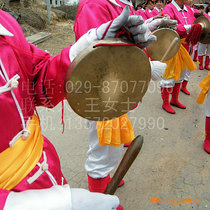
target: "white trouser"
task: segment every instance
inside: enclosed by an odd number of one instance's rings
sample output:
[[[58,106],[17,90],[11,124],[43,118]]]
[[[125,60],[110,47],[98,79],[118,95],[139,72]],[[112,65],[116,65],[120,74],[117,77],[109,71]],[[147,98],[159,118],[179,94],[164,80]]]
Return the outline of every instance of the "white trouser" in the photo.
[[[88,119],[87,124],[88,122],[89,134],[89,149],[87,153],[87,159],[85,165],[85,169],[88,175],[92,177],[93,178],[103,178],[107,176],[117,165],[121,157],[122,153],[123,145],[120,146],[122,147],[116,147],[105,145],[101,146],[99,145],[99,141],[97,135],[97,127],[96,129],[97,122],[95,121],[89,121]]]
[[[182,83],[183,81],[184,80],[189,81],[190,77],[190,71],[186,69],[186,70],[181,71],[181,73],[180,80],[167,79],[163,77],[161,79],[160,83],[160,87],[165,88],[170,88],[174,87],[175,83]]]
[[[117,165],[119,161],[121,158],[123,147],[124,146],[122,143],[121,147],[117,147],[111,146],[106,145],[100,146],[97,134],[97,130],[96,125],[97,127],[97,122],[95,121],[91,121],[87,120],[87,122],[89,130],[89,149],[87,153],[87,159],[85,165],[85,169],[88,175],[92,177],[93,178],[103,178],[107,176]],[[131,114],[133,110],[132,110],[127,113],[127,114],[129,118]]]
[[[196,50],[198,50],[198,44],[197,44],[192,47],[191,45],[191,51],[192,51],[191,55],[190,55],[192,59],[194,59],[194,55]]]
[[[210,91],[209,91],[206,98],[204,108],[206,117],[210,117]]]
[[[163,77],[162,76],[160,83],[160,87],[165,88],[170,88],[174,87],[175,83],[182,83],[183,81],[184,80],[180,78],[180,80],[176,80],[178,81],[171,79],[167,79]]]
[[[193,51],[199,50],[198,49],[198,44],[197,44],[193,46]]]
[[[210,56],[210,44],[205,44],[199,43],[198,46],[198,56]]]
[[[190,76],[191,72],[187,69],[185,71],[184,69],[181,73],[181,78],[184,80],[189,81],[190,80]]]

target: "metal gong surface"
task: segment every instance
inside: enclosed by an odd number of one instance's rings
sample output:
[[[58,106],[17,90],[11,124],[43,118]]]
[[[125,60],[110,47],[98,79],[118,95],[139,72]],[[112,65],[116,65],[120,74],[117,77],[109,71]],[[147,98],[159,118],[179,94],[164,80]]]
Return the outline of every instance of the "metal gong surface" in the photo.
[[[146,92],[151,78],[151,69],[149,61],[145,53],[139,48],[135,46],[102,46],[94,47],[96,43],[83,50],[71,64],[66,74],[65,82],[66,96],[68,102],[72,109],[80,116],[90,120],[101,121],[109,120],[120,116],[126,113],[138,104]],[[105,44],[126,44],[128,43],[120,39],[106,39],[99,42]]]
[[[210,44],[210,20],[204,16],[203,15],[199,17],[194,21],[194,24],[199,23],[203,24],[202,25],[202,32],[200,40],[201,43],[206,44]]]
[[[162,29],[158,29],[151,33],[156,36],[157,36],[157,40],[158,41],[154,42],[146,48],[147,53],[152,60],[156,60],[160,61],[167,50],[174,39],[175,38],[176,38],[177,36],[178,40],[174,47],[170,51],[166,57],[163,61],[166,61],[170,59],[175,56],[179,49],[180,49],[181,43],[179,36],[177,32],[171,29],[165,28],[160,28]]]

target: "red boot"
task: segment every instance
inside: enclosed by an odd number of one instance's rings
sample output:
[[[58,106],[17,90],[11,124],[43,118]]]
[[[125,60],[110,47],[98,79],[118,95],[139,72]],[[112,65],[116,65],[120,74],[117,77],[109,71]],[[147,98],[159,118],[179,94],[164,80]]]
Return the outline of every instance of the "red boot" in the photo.
[[[195,50],[194,55],[193,61],[197,62],[198,50]]]
[[[205,128],[206,136],[204,142],[204,150],[208,153],[210,154],[210,117],[206,117]]]
[[[169,102],[169,95],[172,91],[172,88],[162,88],[161,86],[161,94],[163,102],[162,107],[162,108],[169,113],[174,114],[176,113],[172,107],[171,106]]]
[[[187,87],[186,89],[188,81],[184,80],[182,84],[181,91],[185,93],[186,95],[190,95],[190,93],[187,89]]]
[[[105,190],[107,186],[110,181],[111,180],[110,175],[105,176],[107,177],[95,179],[91,177],[88,174],[88,187],[90,192],[95,192],[104,193]],[[123,185],[124,185],[124,180],[121,180],[120,184],[117,186],[119,187]],[[117,210],[123,210],[123,208],[120,204],[117,208]]]
[[[117,210],[123,210],[123,208],[120,204],[117,208]]]
[[[199,64],[199,69],[201,70],[205,69],[203,67],[203,56],[198,56]]]
[[[130,141],[129,143],[125,143],[124,146],[125,147],[129,147],[131,143]]]
[[[88,174],[88,187],[90,192],[96,192],[103,193],[105,190],[108,184],[111,180],[110,175],[105,176],[107,177],[95,179],[91,177]],[[119,183],[118,187],[122,187],[120,186],[124,185],[124,180],[121,180],[120,185]]]
[[[205,63],[205,68],[206,70],[210,70],[209,66],[208,68],[209,64],[209,56],[206,56]]]
[[[182,109],[186,109],[186,106],[185,106],[178,101],[179,91],[180,93],[180,87],[181,83],[175,83],[175,86],[173,88],[172,97],[170,103],[172,105]]]

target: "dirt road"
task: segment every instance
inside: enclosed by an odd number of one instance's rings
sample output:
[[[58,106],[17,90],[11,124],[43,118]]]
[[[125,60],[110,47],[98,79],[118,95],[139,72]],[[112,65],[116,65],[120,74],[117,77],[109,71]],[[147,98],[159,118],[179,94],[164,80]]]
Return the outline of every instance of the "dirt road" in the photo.
[[[116,195],[118,195],[125,210],[171,209],[210,209],[210,156],[203,149],[204,119],[205,119],[203,105],[199,105],[195,102],[200,90],[198,86],[200,82],[208,73],[206,70],[202,71],[197,70],[192,73],[190,82],[188,86],[191,95],[187,96],[180,92],[180,101],[187,106],[186,110],[175,108],[176,114],[172,116],[161,109],[161,101],[160,90],[158,82],[151,82],[149,89],[138,108],[132,114],[131,120],[133,124],[136,135],[142,135],[144,138],[144,144],[140,154],[127,174],[125,178],[125,185],[117,190]],[[64,174],[72,187],[78,187],[87,188],[87,177],[84,169],[84,165],[88,148],[88,140],[87,131],[85,120],[76,115],[65,102],[65,131],[62,135],[61,114],[61,103],[53,109],[39,108],[39,112],[42,123],[42,129],[44,133],[54,144],[58,152],[61,159],[61,163]],[[54,56],[70,43],[74,42],[74,37],[71,25],[67,21],[47,28],[48,31],[52,32],[53,37],[49,40],[37,46],[43,49],[47,50]]]

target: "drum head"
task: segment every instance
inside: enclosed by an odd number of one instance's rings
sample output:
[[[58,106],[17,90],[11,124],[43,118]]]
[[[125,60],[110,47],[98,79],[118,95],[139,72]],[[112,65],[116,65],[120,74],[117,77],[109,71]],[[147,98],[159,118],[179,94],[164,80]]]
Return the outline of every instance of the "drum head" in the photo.
[[[139,48],[135,46],[123,46],[128,43],[121,39],[106,39],[92,45],[81,52],[70,65],[66,75],[65,81],[66,97],[71,108],[79,115],[90,120],[101,121],[109,120],[120,116],[126,113],[137,105],[146,92],[151,78],[151,69],[149,61],[144,52]],[[101,46],[95,47],[98,44],[107,44],[112,46]]]
[[[173,42],[174,38],[178,37],[178,40],[175,45],[170,51],[166,57],[163,61],[165,61],[169,60],[176,55],[176,54],[180,48],[181,44],[181,42],[179,36],[177,32],[171,29],[165,28],[155,30],[152,34],[158,37],[156,42],[154,42],[146,48],[147,53],[152,60],[156,60],[160,61],[167,50],[172,42]]]

